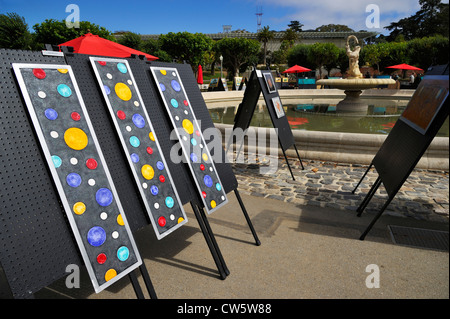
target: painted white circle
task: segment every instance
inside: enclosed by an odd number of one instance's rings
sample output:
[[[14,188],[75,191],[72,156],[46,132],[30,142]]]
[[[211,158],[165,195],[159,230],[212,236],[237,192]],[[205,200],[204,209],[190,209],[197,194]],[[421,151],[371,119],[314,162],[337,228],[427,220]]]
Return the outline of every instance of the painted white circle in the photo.
[[[199,147],[202,148],[203,148],[203,144],[200,144]]]
[[[139,102],[138,101],[134,101],[134,104],[137,108],[139,106]]]
[[[112,238],[115,239],[117,239],[119,237],[119,233],[116,231],[115,230],[112,234]]]
[[[45,98],[46,97],[46,93],[42,91],[40,91],[39,90],[38,95],[40,98]]]
[[[155,203],[154,206],[155,209],[159,209],[160,206],[159,203]]]
[[[143,183],[142,185],[144,189],[147,189],[148,185],[147,183]]]
[[[126,126],[126,129],[129,133],[132,129],[131,126]]]
[[[186,110],[184,110],[184,112],[187,116],[188,115],[188,111]]]
[[[134,83],[130,80],[127,80],[127,82],[130,86],[131,85]]]
[[[75,165],[79,162],[78,161],[77,159],[73,157],[73,158],[70,159],[70,163],[73,165]]]
[[[100,215],[100,217],[102,220],[106,220],[108,218],[108,214],[106,212],[102,212]]]
[[[175,116],[175,120],[178,121],[179,121],[179,117],[177,116]]]
[[[225,197],[223,196],[221,196],[222,201],[226,200],[225,199]]]
[[[109,73],[106,74],[106,75],[108,79],[112,79],[112,75]]]
[[[182,137],[184,141],[187,141],[187,137],[185,136]]]
[[[96,183],[94,179],[90,179],[89,178],[88,183],[90,186],[94,186]]]
[[[211,166],[209,169],[212,173],[213,169]]]
[[[176,76],[176,73],[174,72],[171,73],[173,74],[171,75]]]
[[[172,221],[175,220],[175,216],[172,214],[169,216]]]
[[[51,137],[56,138],[60,137],[59,136],[58,132],[54,131],[51,131],[50,133]]]

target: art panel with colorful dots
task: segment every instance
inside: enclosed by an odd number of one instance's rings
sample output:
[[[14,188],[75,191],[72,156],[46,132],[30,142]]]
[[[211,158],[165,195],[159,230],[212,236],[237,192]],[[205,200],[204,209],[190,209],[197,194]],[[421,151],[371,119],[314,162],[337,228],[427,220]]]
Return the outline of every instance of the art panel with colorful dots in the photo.
[[[201,198],[208,213],[211,213],[220,207],[226,204],[228,200],[224,189],[205,141],[200,127],[195,116],[177,69],[172,67],[150,67],[159,92],[174,127],[177,131],[179,140],[182,147],[183,153],[189,166]]]
[[[97,293],[114,283],[141,265],[142,261],[117,194],[79,90],[71,67],[67,65],[35,64],[12,64],[26,105],[59,195],[93,285]]]
[[[117,59],[89,57],[116,129],[136,182],[156,235],[159,240],[187,222],[187,218],[164,157],[156,135],[128,63],[126,59]]]

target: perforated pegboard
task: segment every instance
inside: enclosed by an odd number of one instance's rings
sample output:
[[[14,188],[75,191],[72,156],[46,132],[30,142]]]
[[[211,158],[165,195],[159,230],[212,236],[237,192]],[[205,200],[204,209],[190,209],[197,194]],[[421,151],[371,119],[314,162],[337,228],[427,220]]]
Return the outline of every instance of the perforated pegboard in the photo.
[[[11,63],[44,63],[65,64],[64,57],[46,57],[40,52],[1,49],[0,54],[0,260],[12,291],[14,298],[27,298],[37,291],[65,275],[66,266],[70,264],[82,265],[80,258],[64,213],[37,139],[33,130],[11,67]]]

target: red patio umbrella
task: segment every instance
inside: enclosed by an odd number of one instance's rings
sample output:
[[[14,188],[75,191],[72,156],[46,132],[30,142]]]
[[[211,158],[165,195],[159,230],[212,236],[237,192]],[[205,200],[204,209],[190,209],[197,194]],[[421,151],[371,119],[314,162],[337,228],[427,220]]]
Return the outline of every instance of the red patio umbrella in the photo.
[[[138,55],[142,55],[146,56],[148,60],[152,61],[158,59],[158,57],[139,51],[109,40],[100,37],[91,33],[87,33],[77,38],[58,45],[59,47],[64,46],[69,46],[74,48],[74,52],[84,54],[105,56],[118,57],[124,58],[128,57],[132,54]]]
[[[392,66],[386,67],[387,68],[397,69],[408,70],[412,70],[423,71],[423,69],[413,66],[406,64],[402,63],[404,64],[400,64]]]
[[[295,65],[282,72],[283,73],[298,73],[311,71],[312,70],[298,65]]]
[[[198,72],[197,83],[199,84],[203,84],[203,76],[202,67],[200,64],[198,67]]]

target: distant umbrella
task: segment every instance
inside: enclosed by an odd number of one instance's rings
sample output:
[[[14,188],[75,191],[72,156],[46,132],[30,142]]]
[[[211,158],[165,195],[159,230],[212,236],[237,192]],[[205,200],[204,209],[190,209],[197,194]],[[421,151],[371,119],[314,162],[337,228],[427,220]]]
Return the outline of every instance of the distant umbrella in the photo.
[[[312,70],[298,65],[294,65],[293,67],[289,68],[286,70],[281,73],[298,73],[311,71]]]
[[[386,68],[398,69],[407,70],[412,70],[423,71],[423,69],[413,66],[406,64],[402,63],[404,64],[400,64],[387,67]]]
[[[200,64],[198,67],[198,72],[197,83],[199,84],[203,84],[203,74],[202,67]]]

